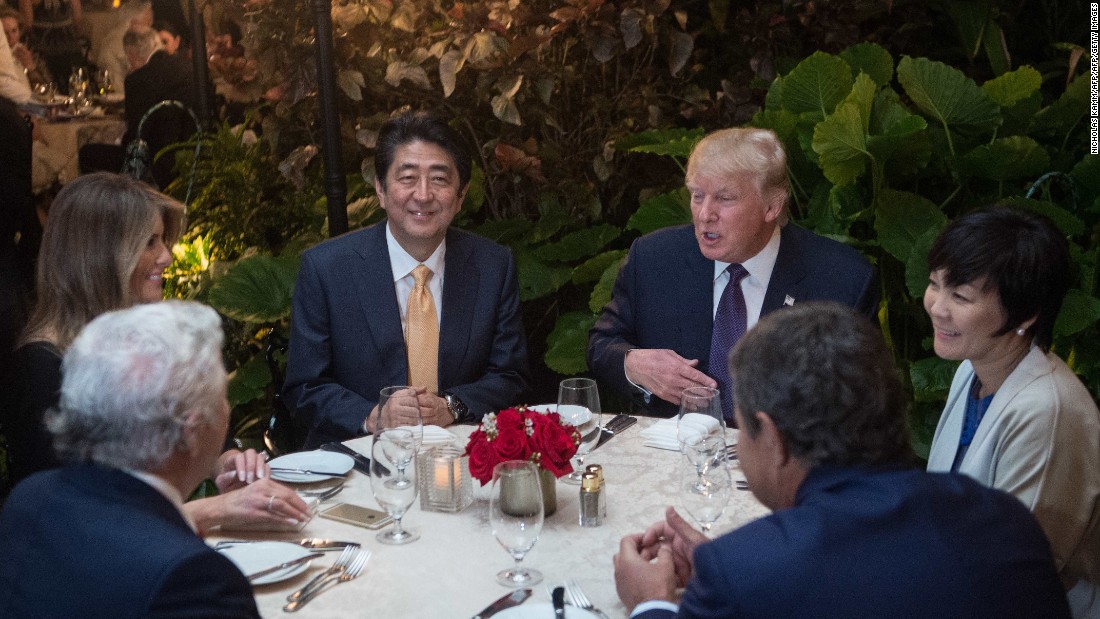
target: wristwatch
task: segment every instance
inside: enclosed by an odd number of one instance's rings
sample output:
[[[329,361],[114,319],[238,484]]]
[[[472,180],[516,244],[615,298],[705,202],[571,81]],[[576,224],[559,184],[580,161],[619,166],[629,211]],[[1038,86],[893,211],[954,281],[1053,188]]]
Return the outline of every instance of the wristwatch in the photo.
[[[469,413],[469,409],[465,403],[456,395],[451,393],[444,393],[444,397],[447,403],[448,410],[452,415],[454,419],[454,423],[459,423],[465,421],[468,417]]]

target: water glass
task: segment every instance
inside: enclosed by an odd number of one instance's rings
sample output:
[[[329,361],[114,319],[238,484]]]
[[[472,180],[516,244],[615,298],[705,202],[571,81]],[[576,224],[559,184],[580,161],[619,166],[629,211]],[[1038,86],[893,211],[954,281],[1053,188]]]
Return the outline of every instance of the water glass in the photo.
[[[679,491],[682,504],[689,515],[700,525],[704,532],[709,532],[713,524],[723,513],[733,493],[732,478],[724,459],[708,461],[700,467],[686,458],[681,468]]]
[[[571,378],[560,381],[557,412],[564,423],[575,427],[580,434],[581,441],[573,458],[573,472],[562,480],[568,483],[580,485],[584,467],[584,456],[592,450],[598,442],[601,434],[601,409],[597,385],[594,380],[587,378]]]
[[[395,521],[392,529],[380,533],[375,537],[382,543],[396,545],[412,542],[419,538],[419,532],[402,528],[402,518],[414,501],[417,493],[416,468],[407,466],[415,454],[412,434],[406,430],[390,429],[375,435],[371,451],[370,479],[372,492],[377,502]],[[407,470],[401,470],[397,465],[403,461]]]
[[[514,558],[514,566],[497,573],[497,582],[510,587],[528,587],[542,581],[543,575],[538,571],[521,565],[522,560],[539,539],[544,519],[544,510],[539,471],[535,464],[527,461],[512,460],[500,463],[494,467],[490,498],[490,522],[493,534],[498,543]]]

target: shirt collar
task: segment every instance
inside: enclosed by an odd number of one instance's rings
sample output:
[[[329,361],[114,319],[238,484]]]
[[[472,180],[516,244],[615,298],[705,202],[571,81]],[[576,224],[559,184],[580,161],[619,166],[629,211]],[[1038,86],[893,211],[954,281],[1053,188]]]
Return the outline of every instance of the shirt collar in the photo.
[[[176,508],[192,530],[198,532],[195,524],[187,514],[183,510],[183,498],[180,492],[166,480],[151,473],[135,470],[123,469],[129,474],[150,486],[161,494]]]
[[[403,248],[393,235],[387,221],[385,232],[387,245],[393,276],[395,282],[409,275],[416,266],[423,264],[428,267],[436,278],[442,277],[446,249],[446,240],[444,239],[430,256],[422,263],[418,261]]]
[[[780,240],[781,228],[776,226],[768,242],[756,255],[741,264],[748,273],[748,277],[764,282],[769,280],[778,255]],[[716,260],[714,266],[714,280],[720,277],[731,263]]]

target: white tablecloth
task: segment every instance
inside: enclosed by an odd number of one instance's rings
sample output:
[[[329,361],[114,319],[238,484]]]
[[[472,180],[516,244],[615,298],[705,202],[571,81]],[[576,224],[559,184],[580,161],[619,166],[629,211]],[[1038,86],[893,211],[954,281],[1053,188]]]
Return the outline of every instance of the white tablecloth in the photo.
[[[374,531],[317,517],[298,534],[243,535],[230,533],[208,539],[212,545],[219,539],[295,539],[315,537],[358,541],[374,553],[361,577],[328,590],[296,614],[305,617],[336,617],[437,618],[470,617],[509,591],[495,581],[495,573],[511,564],[511,559],[492,536],[488,522],[488,487],[479,488],[474,503],[458,515],[420,511],[419,498],[402,523],[421,532],[421,539],[403,546],[387,546],[376,542]],[[619,602],[614,587],[612,558],[623,535],[641,531],[664,516],[665,506],[677,504],[676,491],[681,455],[675,452],[643,447],[639,431],[654,421],[641,417],[638,423],[588,456],[584,462],[603,464],[608,496],[608,519],[599,528],[581,528],[577,522],[580,487],[557,482],[558,512],[546,519],[541,537],[523,563],[543,572],[544,582],[536,586],[531,601],[548,601],[547,587],[575,577],[595,604],[611,617],[627,617],[627,609]],[[282,609],[286,596],[319,571],[332,564],[339,553],[328,553],[305,573],[282,583],[256,587],[256,600],[263,617],[288,617]],[[738,491],[712,533],[717,535],[769,513],[749,492]],[[378,509],[366,476],[353,470],[342,492],[322,507],[345,501]],[[358,451],[369,454],[370,437],[347,442]],[[474,428],[466,426],[453,429],[465,438]],[[734,467],[734,477],[743,477]]]
[[[92,143],[119,144],[126,130],[125,120],[119,116],[111,116],[99,115],[63,121],[40,121],[38,127],[41,137],[41,143],[36,143],[32,170],[35,191],[41,191],[56,180],[64,185],[79,175],[79,164],[78,153],[81,146]]]

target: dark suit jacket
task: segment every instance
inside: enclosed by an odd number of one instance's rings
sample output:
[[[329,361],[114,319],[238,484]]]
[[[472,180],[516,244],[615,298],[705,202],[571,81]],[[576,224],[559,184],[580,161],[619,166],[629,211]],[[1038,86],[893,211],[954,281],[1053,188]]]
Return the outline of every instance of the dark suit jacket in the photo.
[[[699,370],[713,377],[716,370],[708,367],[713,320],[713,296],[714,262],[705,258],[700,251],[691,225],[663,229],[637,239],[633,245],[615,283],[612,299],[590,332],[587,365],[601,383],[633,397],[636,403],[654,414],[667,417],[678,412],[672,404],[654,396],[649,404],[643,401],[640,393],[626,378],[623,364],[626,353],[633,348],[670,349],[688,359],[699,359]],[[871,316],[876,315],[880,293],[877,275],[865,258],[853,249],[789,223],[782,228],[778,253],[761,311],[762,316],[783,306],[788,295],[796,302],[828,300],[843,303]]]
[[[331,440],[345,440],[361,433],[361,424],[377,402],[381,387],[408,384],[408,362],[385,233],[386,222],[319,244],[303,254],[293,300],[292,326],[283,399],[308,422],[311,429],[305,447],[313,447]],[[457,395],[477,418],[515,403],[528,384],[527,347],[520,316],[517,274],[510,251],[486,239],[452,228],[447,232],[439,352],[439,389]]]
[[[228,560],[209,548],[189,527],[175,507],[154,488],[124,472],[92,464],[80,464],[33,475],[14,488],[0,516],[0,616],[8,618],[62,618],[187,617],[204,618],[259,617],[250,586],[239,570]]]
[[[825,467],[813,470],[797,492],[796,505],[756,521],[695,549],[694,573],[683,596],[678,618],[790,617],[843,618],[884,617],[1033,619],[1070,616],[1045,536],[1025,507],[1010,495],[983,486],[963,475],[929,474],[916,470],[875,470]],[[647,619],[671,617],[672,612],[655,610],[639,615]]]
[[[156,104],[164,100],[179,100],[198,113],[192,64],[183,54],[170,55],[162,50],[157,50],[146,64],[125,77],[125,112],[127,127],[124,144],[138,137],[138,128],[143,115]],[[141,131],[141,135],[148,143],[150,157],[155,157],[160,150],[171,144],[189,139],[196,129],[194,122],[187,113],[173,107],[160,109],[147,120]],[[166,157],[153,165],[153,177],[162,188],[171,179],[174,157]]]

